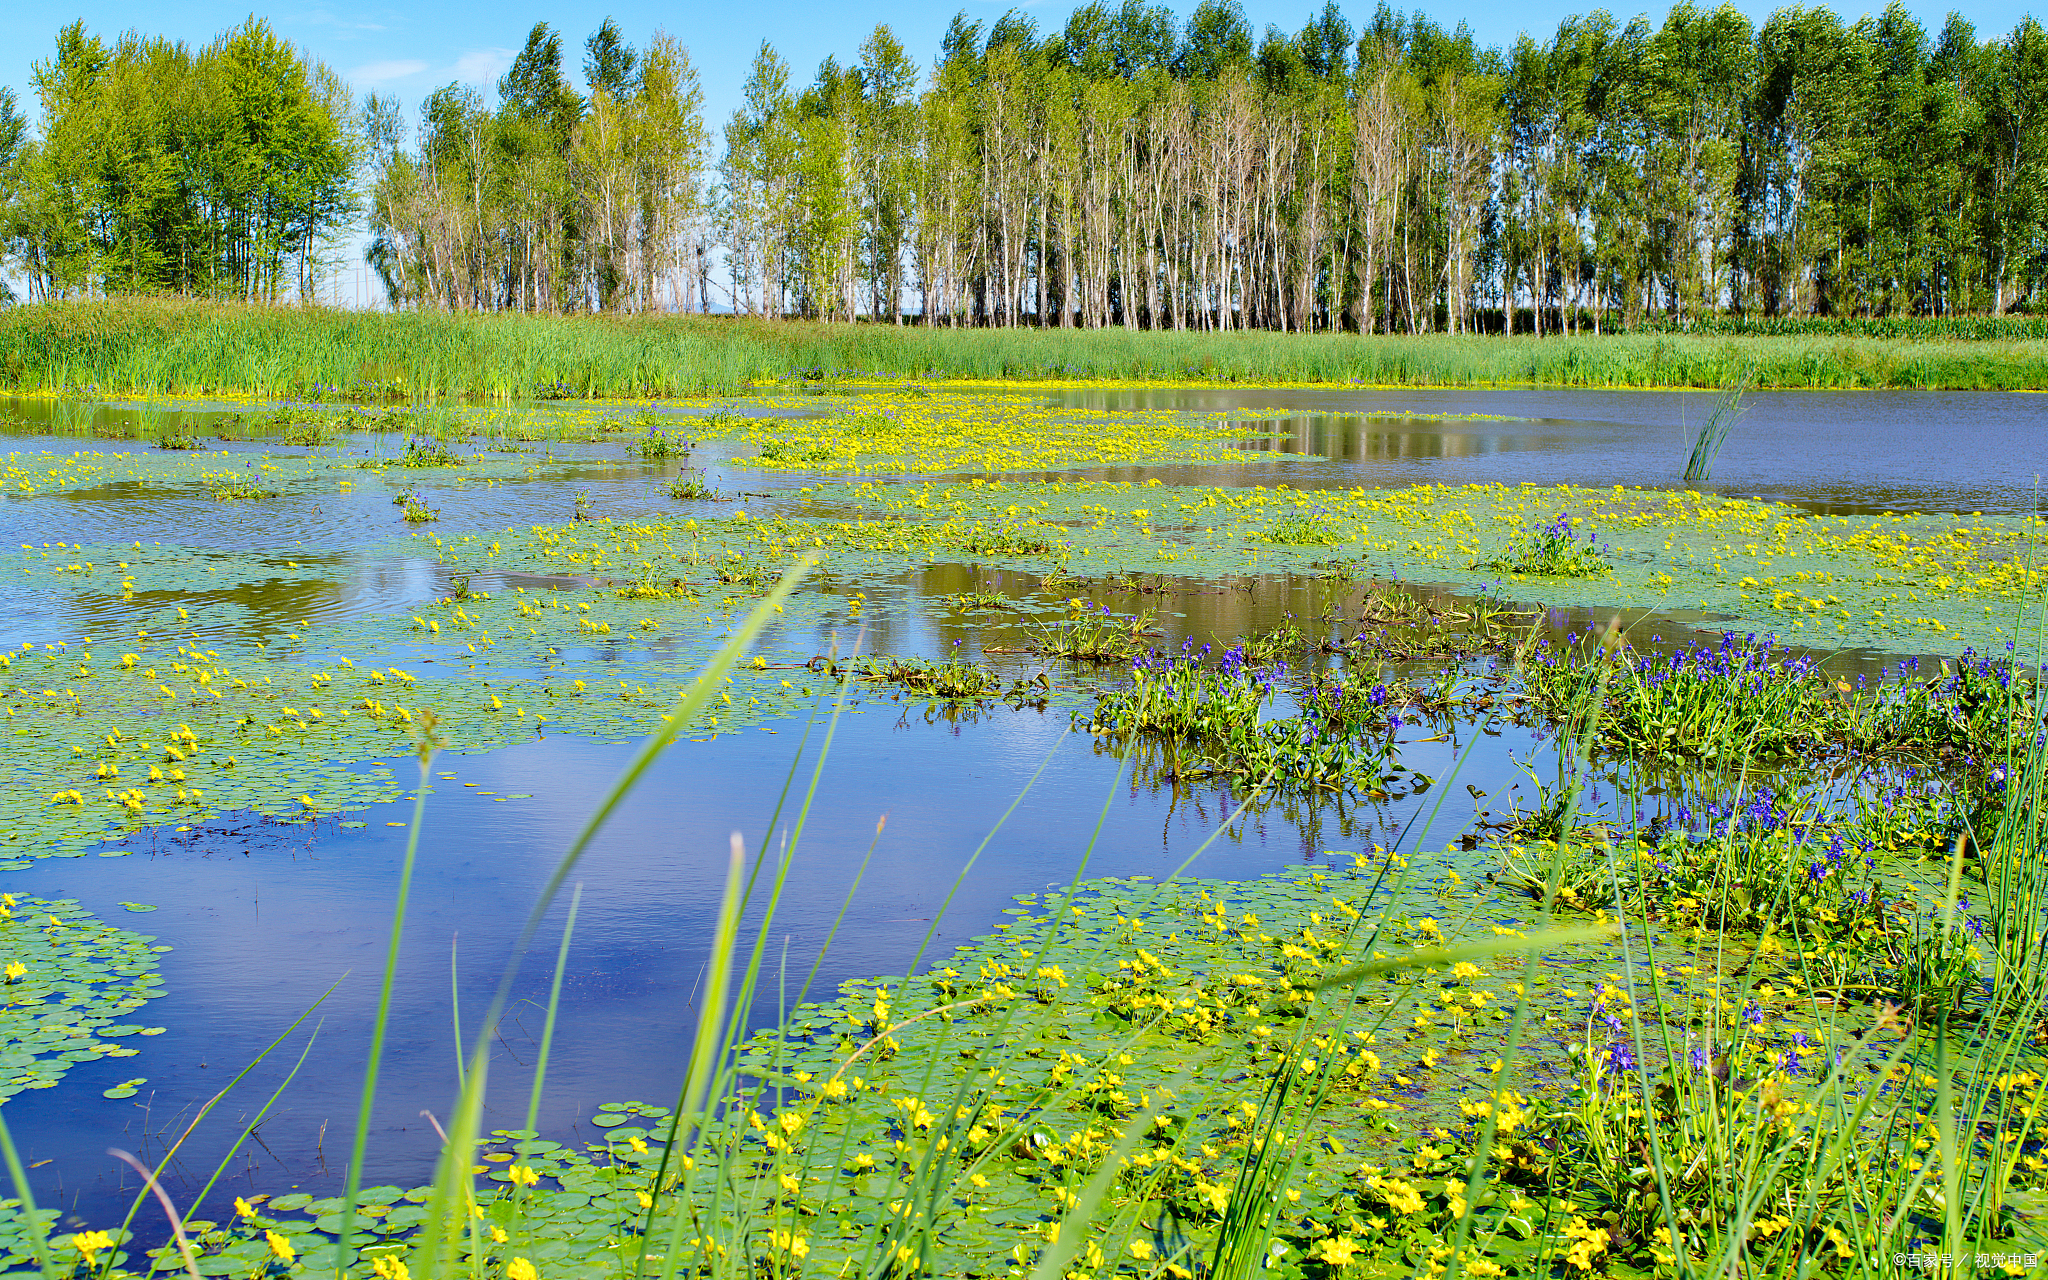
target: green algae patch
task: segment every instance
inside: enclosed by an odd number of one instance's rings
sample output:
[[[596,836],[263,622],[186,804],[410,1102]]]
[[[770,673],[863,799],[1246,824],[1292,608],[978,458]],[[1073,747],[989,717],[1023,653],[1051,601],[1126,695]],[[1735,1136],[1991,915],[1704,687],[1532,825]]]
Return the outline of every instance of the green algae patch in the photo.
[[[130,1017],[163,992],[157,954],[170,948],[154,946],[154,937],[108,926],[70,900],[47,900],[12,893],[0,898],[0,1000],[0,1101],[24,1090],[54,1087],[74,1063],[135,1056],[141,1050],[124,1042],[128,1037],[156,1035],[164,1029],[133,1024]]]

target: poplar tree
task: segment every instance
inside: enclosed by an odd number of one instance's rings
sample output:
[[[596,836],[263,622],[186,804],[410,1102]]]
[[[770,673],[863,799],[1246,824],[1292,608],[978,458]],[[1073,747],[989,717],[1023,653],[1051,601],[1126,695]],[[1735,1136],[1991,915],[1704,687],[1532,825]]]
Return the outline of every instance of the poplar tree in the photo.
[[[1814,317],[1956,316],[2040,309],[2048,276],[2048,33],[2031,20],[1990,37],[1956,17],[1930,32],[1899,4],[1848,23],[1823,8],[1787,7],[1756,26],[1729,4],[1682,0],[1658,23],[1592,11],[1498,49],[1383,4],[1354,22],[1328,0],[1297,29],[1254,32],[1237,0],[1201,0],[1185,21],[1147,0],[1090,0],[1044,33],[1025,12],[952,20],[928,69],[883,25],[799,86],[770,43],[759,47],[714,165],[688,52],[659,31],[638,49],[609,17],[583,41],[579,89],[554,28],[536,23],[495,91],[443,85],[412,110],[375,94],[354,112],[337,80],[252,20],[200,50],[131,33],[108,42],[72,23],[34,70],[38,120],[0,102],[0,237],[34,297],[136,290],[269,298],[310,289],[364,190],[373,265],[399,306],[619,311],[706,307],[716,277],[734,311],[760,316],[945,324],[1546,334]]]

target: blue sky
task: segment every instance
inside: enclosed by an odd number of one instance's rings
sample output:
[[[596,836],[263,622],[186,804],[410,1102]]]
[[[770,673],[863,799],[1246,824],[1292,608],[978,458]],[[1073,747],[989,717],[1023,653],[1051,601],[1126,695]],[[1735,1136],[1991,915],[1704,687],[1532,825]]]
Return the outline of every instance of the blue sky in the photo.
[[[687,44],[704,80],[708,120],[715,130],[737,104],[748,62],[762,38],[774,42],[802,83],[828,53],[847,60],[876,22],[888,23],[920,63],[929,64],[948,20],[961,9],[986,22],[1011,5],[983,0],[896,0],[880,5],[774,0],[682,5],[635,0],[549,0],[547,4],[393,3],[388,0],[330,0],[256,10],[282,34],[343,73],[360,91],[396,92],[411,109],[433,87],[454,80],[487,85],[502,71],[534,22],[545,20],[561,31],[580,73],[581,42],[609,13],[635,45],[661,27]],[[14,86],[31,113],[30,63],[47,55],[58,27],[76,16],[103,35],[134,28],[202,44],[252,11],[237,0],[92,0],[76,8],[25,1],[0,6],[0,81]],[[1488,44],[1506,44],[1521,30],[1548,35],[1562,16],[1596,7],[1543,0],[1514,4],[1449,0],[1422,8],[1447,26],[1463,19]],[[2030,7],[2021,0],[1977,0],[1958,8],[1985,35],[2007,32]],[[1247,0],[1247,12],[1257,29],[1270,22],[1297,31],[1322,0]],[[1075,5],[1068,0],[1043,0],[1023,7],[1043,28],[1060,26]],[[1949,6],[1911,2],[1923,24],[1938,28]],[[1371,14],[1372,5],[1355,0],[1344,7],[1354,26]],[[1758,18],[1777,5],[1746,0],[1738,6]],[[1174,0],[1173,7],[1185,17],[1195,0]],[[1663,5],[1640,10],[1660,19]],[[1864,11],[1841,6],[1848,17]],[[1638,12],[1619,4],[1616,13]]]

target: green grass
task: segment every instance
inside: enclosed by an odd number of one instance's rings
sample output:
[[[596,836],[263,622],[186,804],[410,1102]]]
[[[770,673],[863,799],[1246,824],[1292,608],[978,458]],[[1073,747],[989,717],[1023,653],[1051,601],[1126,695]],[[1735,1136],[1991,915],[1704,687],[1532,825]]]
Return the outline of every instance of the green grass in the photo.
[[[1163,746],[1176,779],[1228,776],[1283,792],[1356,791],[1384,796],[1399,772],[1393,738],[1409,695],[1397,685],[1391,695],[1375,665],[1333,674],[1306,667],[1301,675],[1290,677],[1287,664],[1262,665],[1241,641],[1212,663],[1205,652],[1186,647],[1178,654],[1156,652],[1132,660],[1133,685],[1099,692],[1092,707],[1075,712],[1075,727],[1118,738],[1144,735]],[[1279,695],[1291,701],[1293,714],[1268,714]]]
[[[1598,531],[1588,528],[1582,542],[1575,527],[1578,522],[1567,513],[1560,513],[1552,521],[1532,529],[1525,528],[1501,555],[1474,565],[1507,574],[1573,578],[1601,577],[1611,573],[1612,567],[1605,553],[1597,544]]]
[[[1895,325],[1874,334],[1659,334],[1534,338],[945,329],[684,317],[553,317],[365,312],[139,299],[20,306],[0,314],[0,387],[19,391],[283,396],[388,401],[440,396],[499,401],[540,398],[728,394],[754,381],[889,379],[1124,380],[1240,384],[1302,382],[1442,386],[1726,386],[1747,367],[1762,388],[1928,387],[1954,389],[2048,389],[2048,344],[2026,325],[1981,329],[2001,337],[1901,336]]]

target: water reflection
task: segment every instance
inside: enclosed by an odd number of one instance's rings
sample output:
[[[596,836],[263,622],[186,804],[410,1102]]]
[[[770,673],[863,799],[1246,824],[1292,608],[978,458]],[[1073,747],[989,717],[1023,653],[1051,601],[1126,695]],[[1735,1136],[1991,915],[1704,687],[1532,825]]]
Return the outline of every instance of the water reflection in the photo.
[[[1286,482],[1321,485],[1521,483],[1665,487],[1678,484],[1692,432],[1709,411],[1715,396],[1704,392],[1543,389],[1315,391],[1247,388],[1162,391],[1073,391],[1057,393],[1061,403],[1094,409],[1177,408],[1210,412],[1250,409],[1291,411],[1279,420],[1260,419],[1282,438],[1246,441],[1246,452],[1326,455],[1331,463],[1306,465]],[[1758,496],[1827,512],[1946,511],[2012,515],[2033,511],[2044,408],[2042,398],[2025,392],[1884,391],[1752,392],[1715,467],[1714,491]]]

